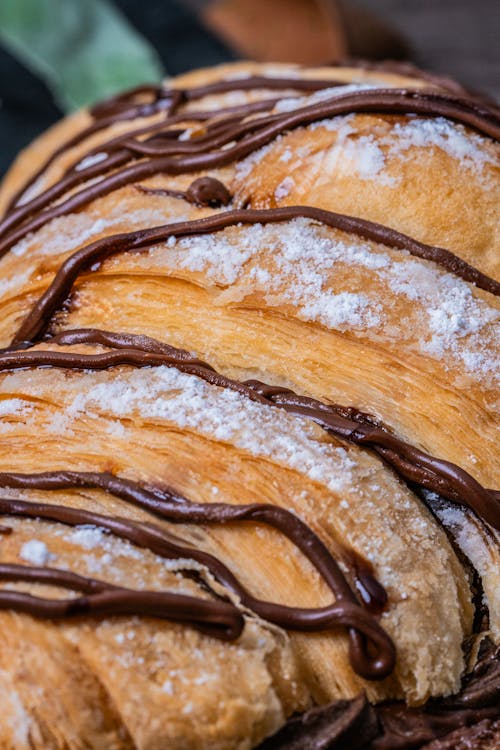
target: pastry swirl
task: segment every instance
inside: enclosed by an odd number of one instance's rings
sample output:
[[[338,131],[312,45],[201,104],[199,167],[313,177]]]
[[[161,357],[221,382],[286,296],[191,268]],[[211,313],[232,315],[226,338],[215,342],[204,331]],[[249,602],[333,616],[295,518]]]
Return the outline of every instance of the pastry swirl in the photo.
[[[499,119],[497,106],[438,81],[360,67],[307,69],[241,64],[190,74],[164,85],[141,87],[69,118],[22,155],[7,177],[2,192],[0,305],[3,309],[0,362],[0,511],[5,519],[0,540],[0,605],[10,651],[3,659],[5,720],[0,728],[1,746],[155,748],[253,748],[272,735],[276,747],[355,747],[417,748],[465,723],[494,722],[476,736],[494,736],[498,687],[500,505],[495,470],[498,319],[498,246],[495,240]],[[453,719],[425,719],[448,694],[464,695],[470,683],[481,698]],[[447,224],[459,196],[468,202],[464,217]],[[425,192],[418,187],[422,169],[437,182]],[[27,675],[41,698],[31,701],[21,675]],[[488,642],[487,668],[474,647]],[[442,212],[421,210],[441,196]],[[318,707],[283,728],[289,715]],[[396,722],[410,727],[403,740]],[[377,703],[399,700],[387,711]],[[57,711],[57,731],[48,719]],[[43,676],[51,657],[51,678]]]

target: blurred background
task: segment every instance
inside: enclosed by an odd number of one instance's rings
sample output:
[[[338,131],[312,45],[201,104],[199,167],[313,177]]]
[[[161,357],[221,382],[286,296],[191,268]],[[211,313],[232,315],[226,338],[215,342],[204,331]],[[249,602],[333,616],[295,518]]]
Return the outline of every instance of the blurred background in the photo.
[[[243,58],[321,64],[351,57],[408,61],[436,72],[451,75],[466,85],[500,99],[499,37],[500,27],[500,0],[280,0],[0,0],[0,178],[18,151],[63,114],[145,80],[155,80],[197,67]]]

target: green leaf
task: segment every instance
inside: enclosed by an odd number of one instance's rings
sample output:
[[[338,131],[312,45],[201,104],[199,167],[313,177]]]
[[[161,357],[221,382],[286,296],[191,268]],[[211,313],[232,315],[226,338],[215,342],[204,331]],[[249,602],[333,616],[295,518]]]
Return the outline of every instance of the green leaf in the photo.
[[[0,41],[32,71],[45,80],[63,110],[68,111],[84,106],[140,83],[160,81],[165,75],[160,61],[154,49],[129,23],[109,0],[0,0]]]

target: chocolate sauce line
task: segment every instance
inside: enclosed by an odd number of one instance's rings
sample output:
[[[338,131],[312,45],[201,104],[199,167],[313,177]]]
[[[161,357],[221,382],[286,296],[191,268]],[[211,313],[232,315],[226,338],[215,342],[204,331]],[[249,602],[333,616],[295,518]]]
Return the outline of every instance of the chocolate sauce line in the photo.
[[[53,219],[73,211],[90,202],[132,182],[162,173],[173,175],[224,166],[243,158],[273,140],[285,131],[336,115],[350,113],[371,113],[440,115],[470,126],[491,137],[500,140],[500,117],[496,110],[472,101],[439,93],[392,89],[370,89],[342,95],[289,112],[275,114],[267,125],[255,130],[258,119],[235,125],[213,139],[217,145],[221,139],[226,145],[236,141],[232,147],[210,151],[210,142],[207,140],[207,150],[197,153],[180,154],[196,148],[196,143],[179,142],[177,151],[172,156],[173,146],[164,147],[163,152],[170,155],[150,155],[146,160],[118,169],[94,184],[51,207],[46,207],[54,198],[85,179],[105,174],[111,167],[119,167],[128,161],[127,151],[120,151],[80,173],[71,172],[44,192],[13,210],[0,224],[0,232],[3,236],[0,246],[0,257],[29,233],[37,230]],[[237,141],[241,128],[251,130],[250,134]],[[136,149],[143,148],[138,141]]]
[[[244,628],[244,619],[236,607],[228,602],[208,600],[181,594],[144,590],[136,590],[85,577],[61,569],[11,564],[0,564],[0,581],[29,582],[61,587],[83,593],[84,596],[68,599],[40,597],[27,593],[0,588],[0,610],[13,610],[26,613],[38,618],[65,619],[85,616],[99,617],[125,615],[147,616],[190,624],[197,629],[227,642],[238,638]]]
[[[150,84],[146,83],[113,95],[89,108],[89,114],[96,120],[102,119],[123,111],[123,107],[126,111],[140,103],[135,99],[145,96],[151,97],[152,102],[156,103],[161,100],[169,97],[171,90],[161,84]]]
[[[126,139],[148,134],[156,134],[156,136],[178,138],[186,129],[176,130],[171,127],[177,123],[194,122],[203,122],[213,120],[220,120],[225,123],[232,122],[235,117],[249,116],[253,114],[270,110],[281,100],[279,98],[261,100],[244,105],[239,105],[216,110],[204,110],[173,114],[160,121],[128,131],[96,146],[87,152],[86,156],[91,156],[101,153],[115,152]],[[90,134],[85,130],[76,135],[73,139],[53,152],[36,172],[12,197],[8,203],[4,215],[4,219],[15,209],[19,200],[29,188],[63,152],[83,141]],[[76,161],[64,172],[64,176],[76,170],[85,156]],[[90,180],[91,174],[86,167],[80,170]],[[162,131],[162,127],[168,129]]]
[[[90,113],[95,121],[64,143],[48,158],[31,178],[12,197],[7,207],[7,214],[11,211],[23,194],[62,153],[78,145],[92,135],[118,122],[153,116],[165,111],[168,121],[182,103],[199,99],[209,94],[228,93],[232,91],[258,89],[278,90],[289,89],[297,91],[312,92],[334,86],[348,85],[339,81],[292,78],[277,78],[262,76],[253,76],[248,78],[217,82],[213,84],[186,89],[166,89],[161,86],[151,85],[143,85],[98,104],[91,109]],[[153,96],[152,102],[133,103],[135,96],[149,94]],[[244,106],[245,115],[259,108],[260,101]],[[187,112],[177,119],[191,120],[194,113]],[[272,107],[277,100],[273,99],[269,103]],[[241,110],[241,107],[225,109]],[[208,112],[208,116],[213,116],[213,112]],[[147,132],[147,128],[138,132]],[[99,150],[105,150],[103,145]]]
[[[357,58],[343,58],[339,63],[342,67],[362,69],[364,71],[380,72],[392,74],[427,82],[454,95],[471,99],[476,100],[482,104],[497,107],[496,102],[481,92],[474,91],[466,87],[458,81],[448,76],[425,70],[409,62],[392,60],[386,61],[376,61]]]
[[[449,499],[467,506],[496,529],[500,530],[500,503],[496,492],[484,488],[468,473],[453,463],[436,458],[396,437],[369,416],[351,407],[325,404],[315,399],[299,395],[288,389],[251,380],[243,383],[223,376],[197,358],[193,358],[186,352],[155,341],[149,337],[114,333],[93,329],[80,329],[61,333],[49,341],[58,345],[96,344],[116,349],[111,352],[92,354],[26,349],[0,353],[0,371],[31,367],[48,366],[80,370],[105,369],[119,365],[130,365],[135,367],[162,366],[174,367],[182,372],[199,377],[213,385],[234,390],[251,399],[281,408],[296,416],[312,419],[328,432],[358,445],[367,446],[376,452],[406,481],[416,483]]]
[[[187,101],[193,101],[211,95],[229,93],[236,91],[247,91],[255,89],[266,90],[293,90],[305,92],[314,92],[322,89],[347,85],[347,81],[320,78],[320,79],[292,77],[276,77],[261,75],[252,75],[254,76],[232,78],[223,80],[219,80],[212,83],[185,89],[184,94]]]
[[[228,568],[213,555],[190,546],[181,546],[154,524],[136,523],[118,517],[114,517],[61,505],[55,505],[0,498],[0,514],[54,521],[72,526],[93,525],[167,559],[192,559],[206,567],[218,581],[239,597],[242,605],[264,619],[286,629],[304,632],[315,632],[342,626],[348,629],[350,661],[355,671],[367,680],[376,680],[384,678],[393,670],[395,662],[395,649],[391,640],[372,615],[360,606],[346,582],[341,591],[338,585],[343,578],[336,582],[339,594],[335,602],[329,606],[318,608],[297,608],[261,600],[251,595]],[[111,604],[106,610],[106,614],[130,614],[130,611],[115,610]],[[145,601],[152,592],[138,592],[145,594]],[[18,475],[18,482],[22,481]]]
[[[138,143],[137,136],[147,135],[159,138],[178,139],[185,132],[186,128],[175,129],[171,126],[178,124],[195,122],[206,123],[206,134],[202,136],[195,136],[196,143],[205,142],[213,135],[214,131],[241,122],[241,119],[263,112],[268,113],[281,100],[278,98],[260,100],[242,105],[236,105],[215,110],[196,110],[177,113],[169,117],[165,120],[149,124],[114,137],[95,146],[87,155],[93,155],[100,153],[110,153],[121,147],[125,141],[133,139],[134,143]],[[65,176],[76,169],[83,159],[81,157],[63,172]]]
[[[0,472],[0,486],[18,489],[35,489],[47,491],[84,487],[101,489],[109,493],[173,523],[184,523],[223,524],[239,522],[251,522],[267,525],[282,534],[301,551],[323,579],[338,600],[343,599],[353,601],[352,591],[336,560],[312,529],[294,514],[278,506],[256,503],[236,506],[228,503],[194,503],[167,486],[157,487],[128,480],[106,472],[53,471],[36,474],[32,473]],[[342,546],[341,555],[354,574],[355,583],[365,607],[374,614],[381,614],[387,602],[387,593],[375,577],[373,567],[355,552]]]
[[[177,97],[171,99],[168,107],[165,101],[155,102],[155,105],[139,105],[121,113],[117,113],[93,122],[88,126],[77,133],[60,146],[48,157],[31,177],[16,192],[12,197],[7,205],[6,216],[12,211],[16,204],[26,191],[43,173],[56,159],[68,150],[79,145],[82,142],[96,133],[119,122],[127,121],[138,118],[149,117],[160,113],[164,110],[167,121],[170,113],[177,104]]]
[[[82,169],[78,169],[81,159],[69,167],[60,179],[32,199],[10,210],[0,224],[0,235],[7,239],[13,233],[16,242],[23,236],[24,228],[13,231],[20,223],[31,232],[45,223],[45,213],[29,222],[29,218],[37,211],[44,209],[67,192],[90,180],[101,177],[133,160],[147,156],[152,157],[169,155],[174,156],[201,154],[228,143],[228,137],[233,140],[256,130],[263,125],[276,121],[278,116],[265,117],[245,122],[235,121],[234,116],[230,116],[218,124],[203,136],[189,141],[172,140],[170,130],[160,131],[161,127],[168,126],[187,119],[185,115],[171,117],[162,123],[158,123],[139,129],[138,134],[152,133],[151,138],[144,140],[136,140],[132,133],[123,134],[89,152],[85,158],[100,153],[106,153],[107,157]],[[86,188],[78,193],[79,206],[86,202]],[[154,147],[154,142],[160,138],[171,140],[170,144]],[[249,115],[255,108],[247,106],[244,111],[245,116]],[[52,209],[61,211],[62,203]],[[105,195],[109,186],[106,182],[100,188],[106,188]],[[263,103],[259,102],[259,110]],[[217,115],[213,112],[205,114]],[[273,105],[278,100],[272,100]],[[193,119],[190,113],[189,120]]]
[[[70,294],[73,286],[80,274],[113,255],[143,249],[172,237],[183,237],[220,231],[232,225],[281,222],[300,217],[307,218],[392,248],[403,249],[415,256],[434,262],[463,279],[495,295],[500,295],[500,283],[486,276],[446,249],[426,245],[392,229],[369,221],[307,206],[292,206],[274,209],[254,210],[243,209],[223,212],[199,220],[169,224],[147,229],[105,237],[78,250],[63,263],[49,286],[34,305],[11,342],[14,347],[24,342],[34,342],[41,337],[46,330],[53,315]]]
[[[135,505],[173,523],[209,523],[223,524],[239,522],[259,523],[270,526],[282,534],[300,550],[322,577],[337,598],[352,599],[352,593],[344,576],[335,559],[312,529],[291,512],[278,506],[256,503],[245,505],[233,505],[226,503],[195,503],[180,495],[171,488],[145,485],[116,476],[108,472],[90,472],[59,471],[31,474],[0,472],[0,487],[23,489],[56,490],[81,487],[101,489],[127,502]]]
[[[231,195],[225,185],[217,179],[207,176],[195,179],[185,191],[179,191],[160,188],[152,188],[139,185],[134,186],[144,194],[179,198],[197,206],[216,207],[227,206],[231,201]]]
[[[172,132],[160,130],[177,122],[213,118],[216,113],[175,113],[181,103],[208,95],[245,88],[265,88],[262,77],[218,82],[186,91],[169,91],[160,87],[142,87],[95,108],[96,122],[61,147],[38,172],[32,183],[60,153],[114,122],[165,113],[165,119],[108,141],[111,153],[101,162],[76,174],[73,166],[59,183],[19,208],[14,208],[3,223],[6,234],[0,249],[2,254],[23,236],[50,221],[130,182],[162,172],[176,174],[227,164],[248,154],[286,130],[347,111],[440,115],[456,120],[494,138],[500,138],[500,120],[497,109],[482,103],[430,92],[398,90],[360,91],[283,114],[265,116],[245,124],[233,117],[212,125],[201,139],[171,145]],[[404,477],[471,507],[497,529],[500,523],[499,500],[455,465],[433,458],[402,442],[360,412],[300,397],[292,392],[253,381],[243,384],[224,378],[200,360],[151,339],[90,330],[62,333],[56,343],[65,344],[72,335],[81,343],[102,343],[122,350],[95,355],[77,355],[65,352],[10,351],[0,356],[0,369],[41,366],[99,369],[125,363],[135,366],[170,365],[222,387],[229,387],[257,400],[315,420],[327,431],[375,450]],[[13,343],[21,346],[43,334],[53,313],[70,291],[80,272],[117,252],[141,249],[170,236],[182,236],[219,230],[235,224],[286,220],[302,215],[433,261],[493,294],[500,294],[500,285],[444,249],[431,247],[377,224],[312,208],[294,207],[272,211],[237,211],[198,221],[109,237],[79,250],[66,261],[17,334]],[[243,604],[264,618],[289,629],[316,630],[340,624],[349,629],[351,662],[356,670],[368,679],[379,679],[390,672],[394,664],[394,646],[383,630],[360,607],[335,561],[325,547],[329,560],[320,556],[320,573],[326,564],[327,582],[338,587],[334,606],[313,610],[300,610],[253,599],[221,562],[209,555],[212,573],[239,596]],[[75,525],[91,522],[147,548],[176,547],[156,526],[133,524],[84,511],[76,512],[95,519],[75,522],[75,509],[58,507],[61,517],[54,518],[55,507],[0,499],[0,508],[11,502],[10,514],[45,518]],[[205,512],[223,515],[206,521],[228,522],[226,514],[237,513],[231,520],[251,520],[276,526],[275,512],[283,510],[274,506],[185,505],[157,488],[139,488],[144,494],[121,487],[124,499],[153,507],[171,502],[170,511],[186,521],[187,508],[200,523]],[[317,90],[339,84],[333,81],[267,79],[269,89]],[[98,614],[135,613],[136,600],[103,600],[87,610]],[[224,602],[229,609],[219,637],[237,637],[243,625],[239,610]],[[49,209],[45,207],[75,185],[104,174],[111,169],[119,170]],[[308,526],[299,534],[294,526],[295,543],[307,556],[311,549]],[[244,117],[251,111],[265,111],[267,104],[259,102],[234,109]],[[365,593],[375,599],[381,596],[368,575]],[[168,604],[150,601],[152,616]],[[153,95],[153,102],[129,102],[143,95]],[[207,201],[219,187],[213,184],[206,189]],[[190,548],[180,556],[206,555]],[[162,596],[156,592],[129,592],[146,598],[149,594]],[[146,141],[136,141],[132,136],[152,134]],[[36,602],[20,600],[19,607],[35,606]],[[146,159],[120,170],[133,158]],[[2,592],[35,600],[30,594]],[[235,146],[206,153],[235,141]],[[346,596],[337,594],[343,581]],[[178,196],[190,200],[189,189]],[[332,561],[341,578],[332,575]],[[10,203],[11,208],[29,184]],[[94,596],[115,594],[107,590]],[[195,626],[204,629],[205,624],[195,621]],[[42,611],[48,600],[40,600]]]
[[[222,133],[212,131],[205,136],[191,141],[182,141],[164,146],[155,153],[155,149],[148,146],[148,141],[137,141],[129,133],[114,139],[110,143],[99,146],[97,152],[106,153],[108,149],[112,153],[100,162],[80,170],[75,169],[82,160],[81,159],[74,165],[53,185],[32,199],[13,210],[0,224],[0,234],[6,234],[36,211],[44,208],[68,191],[89,180],[104,175],[111,170],[115,169],[140,156],[176,156],[198,153],[202,154],[229,143],[228,138],[232,140],[254,131],[264,124],[276,121],[278,115],[248,122],[234,122],[233,118],[229,118],[229,130],[226,123],[222,123]],[[150,128],[157,130],[160,124],[154,124],[147,129],[141,128],[142,134]],[[163,125],[170,125],[179,118],[168,119]],[[119,152],[109,146],[119,146]],[[248,107],[245,107],[242,113],[246,115]],[[168,135],[167,130],[162,135]],[[185,115],[180,116],[186,120]],[[95,150],[89,154],[97,153]],[[158,137],[157,133],[153,139]]]
[[[330,87],[347,85],[347,82],[328,79],[317,79],[294,77],[277,77],[260,75],[219,80],[212,83],[184,89],[170,89],[152,85],[146,85],[118,95],[94,106],[89,112],[96,118],[107,117],[114,114],[117,103],[119,107],[128,106],[135,96],[146,93],[153,95],[153,101],[157,101],[159,97],[169,98],[173,92],[178,91],[182,94],[182,101],[195,101],[210,95],[229,93],[242,90],[248,91],[253,89],[270,90],[290,90],[312,92]]]

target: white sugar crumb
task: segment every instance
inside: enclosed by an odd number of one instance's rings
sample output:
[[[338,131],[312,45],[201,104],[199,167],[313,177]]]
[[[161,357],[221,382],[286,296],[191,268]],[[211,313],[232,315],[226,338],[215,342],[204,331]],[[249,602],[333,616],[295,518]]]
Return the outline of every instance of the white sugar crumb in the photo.
[[[77,527],[70,533],[71,541],[75,544],[77,544],[85,549],[93,549],[96,547],[101,547],[103,542],[103,537],[105,533],[102,528],[90,525],[83,525],[78,527]]]
[[[301,307],[301,316],[305,320],[312,320],[320,322],[330,328],[337,329],[346,325],[360,328],[377,326],[380,322],[380,315],[375,311],[379,309],[366,295],[343,292],[337,294],[323,294],[319,299]]]
[[[138,411],[143,418],[165,421],[184,429],[192,430],[210,439],[229,443],[251,455],[263,457],[308,476],[335,491],[349,485],[354,462],[345,451],[338,452],[331,444],[316,441],[311,434],[312,427],[308,421],[296,418],[279,409],[263,406],[234,391],[213,386],[193,376],[184,374],[173,368],[160,367],[118,376],[113,382],[99,383],[77,396],[67,410],[68,415],[78,416],[84,410],[89,416],[95,408],[125,418]]]
[[[293,154],[292,150],[288,147],[283,150],[283,151],[279,158],[279,161],[286,163],[287,163],[292,159],[293,155]]]
[[[165,693],[169,695],[173,695],[174,691],[172,680],[166,679],[161,688],[161,690]]]
[[[125,433],[125,429],[123,425],[118,421],[114,421],[109,423],[106,429],[107,429],[108,434],[112,435],[113,437],[120,438],[124,437]]]
[[[278,201],[288,196],[295,186],[295,180],[290,176],[286,176],[277,187],[274,192],[274,196]]]
[[[9,416],[22,416],[30,412],[33,407],[29,401],[19,398],[8,398],[0,400],[0,417]]]
[[[30,279],[32,271],[29,269],[21,273],[15,275],[9,278],[4,278],[0,280],[0,298],[7,296],[10,291],[16,291],[22,286]]]
[[[196,685],[201,685],[205,684],[213,679],[213,675],[205,673],[194,679],[193,682]]]
[[[74,167],[75,171],[82,171],[103,161],[108,157],[108,154],[104,152],[98,152],[85,157]]]
[[[347,168],[355,171],[360,178],[364,180],[373,180],[376,176],[381,184],[388,185],[394,185],[394,178],[387,175],[381,174],[385,166],[385,156],[383,152],[380,148],[371,138],[363,136],[355,140],[349,140],[343,146],[339,155],[343,162],[347,162]]]
[[[97,556],[87,556],[86,559],[93,572],[97,572],[109,565],[113,562],[113,557],[118,555],[124,557],[136,560],[143,560],[143,552],[126,540],[119,540],[108,534],[107,530],[93,525],[79,525],[69,531],[64,531],[62,535],[65,540],[70,543],[90,552],[96,552]]]
[[[47,419],[45,427],[47,432],[62,436],[69,437],[74,435],[74,431],[71,427],[65,415],[61,412],[57,411]]]
[[[0,691],[2,711],[2,721],[12,732],[13,747],[25,748],[31,745],[30,739],[32,727],[32,720],[30,715],[27,711],[18,693],[13,689],[12,682],[12,674],[1,670],[0,673]]]
[[[23,544],[19,553],[19,557],[35,566],[43,566],[56,556],[50,553],[45,543],[36,539],[32,539]]]

